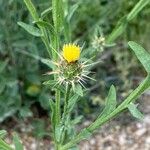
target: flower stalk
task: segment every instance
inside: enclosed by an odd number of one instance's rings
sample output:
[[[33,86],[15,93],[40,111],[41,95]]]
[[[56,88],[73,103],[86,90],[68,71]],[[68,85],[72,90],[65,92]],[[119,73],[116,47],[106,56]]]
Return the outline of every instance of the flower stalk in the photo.
[[[115,110],[103,119],[101,119],[101,117],[97,119],[88,127],[81,130],[79,134],[71,141],[62,147],[61,150],[67,150],[72,147],[76,144],[80,142],[80,141],[85,139],[84,132],[81,132],[85,130],[85,129],[89,132],[92,133],[97,129],[99,128],[108,121],[116,116],[126,109],[128,108],[128,106],[130,103],[135,101],[145,90],[146,89],[150,87],[150,75],[148,75],[144,81],[127,97]]]

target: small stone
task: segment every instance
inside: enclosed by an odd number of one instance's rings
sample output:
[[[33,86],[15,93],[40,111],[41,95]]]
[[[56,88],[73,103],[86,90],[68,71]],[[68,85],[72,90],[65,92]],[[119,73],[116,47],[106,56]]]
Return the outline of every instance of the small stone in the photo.
[[[144,128],[141,129],[136,131],[135,133],[137,136],[141,136],[146,133],[146,129]]]
[[[150,137],[147,137],[145,142],[147,142],[145,143],[150,145]]]
[[[95,139],[92,138],[90,141],[91,146],[92,145],[95,145],[96,143]]]

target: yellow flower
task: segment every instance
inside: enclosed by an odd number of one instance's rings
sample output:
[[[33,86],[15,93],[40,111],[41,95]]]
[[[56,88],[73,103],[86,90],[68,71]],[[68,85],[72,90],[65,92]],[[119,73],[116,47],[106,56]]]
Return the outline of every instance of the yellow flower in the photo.
[[[79,60],[80,54],[80,47],[74,44],[65,44],[63,47],[63,56],[65,60],[69,63],[74,62],[78,60]]]

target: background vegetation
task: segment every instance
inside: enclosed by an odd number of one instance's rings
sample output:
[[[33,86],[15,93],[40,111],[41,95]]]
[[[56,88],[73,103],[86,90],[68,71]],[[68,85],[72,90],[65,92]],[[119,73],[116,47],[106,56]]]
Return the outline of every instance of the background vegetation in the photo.
[[[130,12],[133,7],[139,0],[126,1],[128,0],[95,0],[91,2],[91,0],[70,0],[70,16],[75,10],[74,16],[71,20],[72,39],[77,42],[82,46],[84,43],[84,51],[82,52],[88,54],[99,51],[101,52],[99,56],[97,56],[102,62],[93,68],[93,77],[97,79],[96,85],[93,81],[87,84],[87,88],[89,88],[87,96],[81,101],[82,105],[78,106],[76,110],[84,115],[91,114],[91,112],[95,113],[99,106],[103,106],[103,99],[105,96],[108,89],[112,83],[117,86],[120,93],[119,97],[125,97],[130,90],[145,74],[140,67],[134,58],[128,50],[127,41],[132,40],[142,44],[145,49],[150,50],[149,36],[150,34],[150,9],[149,5],[143,9],[143,11],[139,13],[137,17],[129,23],[124,33],[116,42],[117,44],[111,48],[107,47],[102,47],[98,40],[101,35],[105,37],[111,33],[113,29],[121,18]],[[53,97],[53,91],[50,91],[49,88],[42,85],[46,78],[43,74],[49,71],[47,67],[39,61],[40,57],[48,58],[48,54],[45,52],[45,48],[39,39],[32,36],[27,33],[17,25],[18,21],[28,22],[32,23],[31,18],[22,0],[1,0],[0,3],[0,122],[8,123],[11,118],[15,120],[22,119],[33,118],[33,124],[35,127],[37,122],[39,122],[41,131],[43,127],[43,122],[38,119],[48,116],[49,109],[48,99]],[[35,0],[33,1],[40,13],[51,5],[51,1],[45,0]],[[47,19],[52,19],[51,10]]]

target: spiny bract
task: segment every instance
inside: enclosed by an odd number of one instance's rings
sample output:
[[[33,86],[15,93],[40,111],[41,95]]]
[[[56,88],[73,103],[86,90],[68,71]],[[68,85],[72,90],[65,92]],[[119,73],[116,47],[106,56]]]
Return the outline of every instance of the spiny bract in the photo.
[[[79,83],[82,87],[86,87],[84,85],[88,79],[93,80],[95,80],[87,75],[92,72],[87,69],[92,65],[96,64],[95,63],[87,64],[90,60],[90,59],[84,62],[78,61],[80,56],[80,47],[75,45],[76,44],[66,44],[63,46],[62,55],[58,55],[60,59],[56,62],[52,62],[53,64],[57,66],[55,70],[56,71],[53,71],[48,73],[46,73],[50,75],[55,74],[57,75],[56,82],[55,86],[56,85],[60,85],[65,84],[63,85],[71,84],[74,90],[75,84]]]

